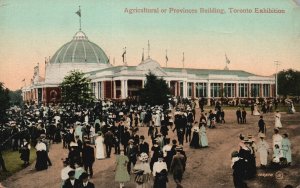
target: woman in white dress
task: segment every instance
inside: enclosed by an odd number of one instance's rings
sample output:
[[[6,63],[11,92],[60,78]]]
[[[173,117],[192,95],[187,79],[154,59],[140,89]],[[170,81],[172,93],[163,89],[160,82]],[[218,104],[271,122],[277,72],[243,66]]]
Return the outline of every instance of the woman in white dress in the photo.
[[[275,114],[275,128],[282,128],[281,117],[281,115],[278,110],[277,110]]]
[[[208,141],[206,133],[205,122],[200,123],[200,125],[201,125],[199,133],[201,146],[204,147],[208,147]]]
[[[98,132],[98,136],[95,141],[96,151],[96,159],[103,159],[105,158],[104,151],[104,139],[101,132]]]
[[[272,136],[273,144],[273,150],[275,150],[275,145],[279,145],[278,146],[281,151],[282,142],[282,138],[283,139],[281,135],[280,136],[279,131],[276,127],[274,130],[274,135]]]
[[[257,104],[254,104],[254,108],[253,115],[257,116],[261,114],[259,113]]]
[[[295,113],[296,111],[294,107],[294,105],[292,101],[291,103],[291,109],[292,113]]]

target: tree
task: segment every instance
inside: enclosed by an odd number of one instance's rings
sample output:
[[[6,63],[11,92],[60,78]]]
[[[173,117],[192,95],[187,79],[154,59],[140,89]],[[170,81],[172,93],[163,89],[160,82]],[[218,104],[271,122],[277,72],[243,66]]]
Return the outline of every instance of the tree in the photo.
[[[150,105],[160,105],[167,104],[168,102],[168,95],[170,94],[170,90],[166,82],[161,77],[160,79],[156,76],[150,72],[146,75],[146,82],[143,89],[140,90],[140,102],[144,104],[146,103]]]
[[[10,107],[9,102],[10,101],[9,94],[9,89],[5,88],[4,84],[0,82],[0,122],[4,122],[6,118],[6,110]]]
[[[94,98],[90,87],[91,81],[90,79],[84,76],[84,73],[76,71],[71,71],[69,75],[65,76],[63,81],[60,86],[61,87],[62,97],[62,102],[65,103],[72,103],[78,105],[85,105],[91,102]]]
[[[289,70],[284,70],[279,72],[278,75],[278,94],[281,95],[288,96],[286,95],[295,96],[300,96],[300,72],[292,69],[287,69]]]
[[[19,106],[23,104],[22,94],[22,90],[18,89],[20,90],[13,91],[9,91],[10,103],[12,105],[17,105]]]

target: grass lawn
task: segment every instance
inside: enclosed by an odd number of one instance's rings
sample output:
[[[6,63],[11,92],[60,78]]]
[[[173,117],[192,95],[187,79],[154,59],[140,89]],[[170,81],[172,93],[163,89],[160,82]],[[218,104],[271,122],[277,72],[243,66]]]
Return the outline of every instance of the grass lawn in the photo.
[[[23,163],[23,162],[20,158],[20,153],[17,151],[5,151],[1,154],[3,154],[3,158],[5,162],[6,167],[8,171],[9,172],[6,172],[0,171],[0,182],[4,180],[8,177],[19,171],[23,169],[22,165]],[[33,148],[31,148],[30,153],[30,164],[32,164],[36,158],[36,150]]]

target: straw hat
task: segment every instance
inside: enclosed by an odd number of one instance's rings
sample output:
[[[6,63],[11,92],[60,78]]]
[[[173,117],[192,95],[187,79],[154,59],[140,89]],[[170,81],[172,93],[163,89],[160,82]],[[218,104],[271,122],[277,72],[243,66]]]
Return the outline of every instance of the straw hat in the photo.
[[[148,156],[146,153],[141,153],[139,159],[139,160],[143,162],[147,161],[149,157]]]

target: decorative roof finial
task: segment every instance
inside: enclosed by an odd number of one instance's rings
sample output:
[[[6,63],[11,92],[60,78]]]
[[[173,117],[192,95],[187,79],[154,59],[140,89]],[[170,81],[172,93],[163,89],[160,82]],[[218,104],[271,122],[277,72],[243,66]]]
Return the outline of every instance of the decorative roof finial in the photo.
[[[144,48],[141,50],[143,50],[142,55],[142,60],[141,60],[143,63],[144,59]]]
[[[150,58],[150,43],[148,39],[148,58]]]

